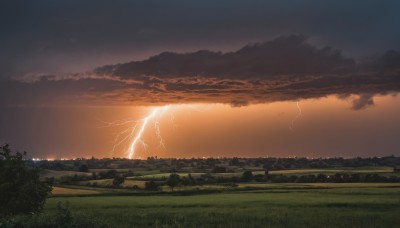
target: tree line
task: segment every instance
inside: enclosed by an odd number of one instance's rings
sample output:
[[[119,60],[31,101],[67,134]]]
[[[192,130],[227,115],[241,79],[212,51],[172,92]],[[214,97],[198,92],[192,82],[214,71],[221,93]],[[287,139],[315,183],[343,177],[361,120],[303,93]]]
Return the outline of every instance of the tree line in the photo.
[[[77,171],[86,172],[91,169],[129,169],[136,168],[152,170],[156,169],[162,172],[183,172],[189,170],[193,172],[211,172],[219,168],[221,172],[231,172],[236,171],[241,168],[251,167],[273,171],[274,170],[300,169],[315,168],[324,168],[357,167],[370,166],[389,166],[395,168],[400,167],[400,157],[392,156],[376,157],[363,158],[359,157],[353,158],[343,158],[339,157],[331,158],[242,158],[235,157],[231,158],[193,158],[189,159],[161,158],[150,157],[145,160],[133,160],[122,158],[116,158],[98,159],[94,158],[88,159],[81,158],[73,160],[66,160],[46,161],[48,160],[36,161],[28,160],[26,161],[29,166],[52,170],[65,171]]]

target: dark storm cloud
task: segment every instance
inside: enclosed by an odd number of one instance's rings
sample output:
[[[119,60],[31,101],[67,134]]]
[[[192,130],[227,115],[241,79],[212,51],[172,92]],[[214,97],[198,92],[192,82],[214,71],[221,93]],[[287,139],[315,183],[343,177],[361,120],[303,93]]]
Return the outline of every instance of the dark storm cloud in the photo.
[[[102,67],[95,70],[98,74],[115,75],[127,78],[133,78],[145,75],[154,75],[160,77],[190,77],[197,76],[223,78],[246,78],[263,78],[276,75],[315,75],[331,73],[347,73],[352,71],[355,67],[355,62],[351,59],[347,59],[343,57],[340,51],[327,47],[319,49],[306,43],[306,39],[301,36],[290,36],[288,37],[281,37],[269,42],[255,44],[244,47],[237,51],[225,53],[206,51],[182,54],[166,52],[142,61]]]
[[[351,107],[355,110],[358,110],[369,107],[370,106],[374,105],[373,96],[374,95],[368,94],[363,94],[358,98],[353,101],[353,106]]]
[[[98,78],[96,79],[92,78],[66,79],[56,80],[56,76],[42,76],[36,81],[30,81],[26,82],[13,80],[4,80],[0,81],[0,104],[5,105],[35,105],[33,106],[42,105],[70,105],[89,104],[85,98],[91,97],[91,94],[105,93],[127,87],[125,83],[122,83],[115,80]],[[90,99],[90,103],[96,104],[99,102],[103,103],[100,99]],[[134,84],[129,87],[135,88]]]
[[[16,76],[34,73],[56,74],[86,71],[100,65],[143,59],[164,51],[186,52],[202,49],[228,51],[233,50],[250,42],[257,42],[270,39],[283,34],[308,34],[312,42],[318,45],[326,44],[346,50],[353,56],[367,55],[391,48],[400,49],[400,31],[398,27],[400,2],[396,0],[378,1],[373,0],[337,1],[304,0],[294,1],[279,1],[205,0],[199,1],[165,0],[116,0],[112,1],[100,0],[43,0],[39,1],[23,0],[1,0],[0,5],[0,77]]]
[[[277,38],[271,41],[248,45],[234,52],[225,52],[200,51],[189,53],[162,53],[145,60],[98,67],[93,72],[64,76],[38,76],[34,81],[32,76],[18,80],[5,80],[0,85],[0,104],[7,105],[150,105],[199,102],[226,103],[236,107],[257,103],[317,98],[333,95],[337,95],[342,98],[352,97],[353,109],[358,110],[373,105],[373,96],[382,94],[397,93],[400,89],[400,52],[390,51],[357,61],[346,57],[338,50],[327,47],[318,48],[308,43],[304,36],[287,36]]]

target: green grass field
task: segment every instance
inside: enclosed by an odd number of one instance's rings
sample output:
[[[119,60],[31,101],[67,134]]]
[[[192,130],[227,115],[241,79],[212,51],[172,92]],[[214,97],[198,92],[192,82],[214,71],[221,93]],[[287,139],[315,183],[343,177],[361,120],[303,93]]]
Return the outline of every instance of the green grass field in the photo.
[[[49,177],[60,178],[62,176],[82,175],[87,176],[91,175],[91,173],[80,172],[74,171],[63,171],[47,170],[43,170],[41,173],[41,177],[44,178]]]
[[[284,170],[270,171],[269,174],[280,174],[289,176],[292,175],[307,175],[312,174],[316,175],[320,174],[333,175],[336,173],[346,173],[351,174],[355,173],[362,174],[372,173],[394,175],[400,175],[397,173],[393,173],[393,168],[385,166],[369,166],[365,167],[358,167],[354,168],[350,167],[331,168],[323,169],[300,169]],[[145,179],[158,178],[166,178],[172,173],[153,173],[151,174],[147,174],[136,177],[137,179],[141,178]],[[228,177],[237,176],[241,176],[244,171],[232,173],[213,173],[213,175],[218,176]],[[191,173],[194,178],[206,173]],[[264,171],[253,171],[253,175],[260,174],[264,174]],[[188,173],[176,173],[182,176],[188,176]]]
[[[48,200],[45,210],[45,214],[51,214],[55,212],[57,202],[69,201],[74,216],[93,219],[110,227],[397,227],[400,222],[400,184],[365,184],[361,183],[353,184],[342,184],[270,184],[269,189],[264,186],[258,190],[240,191],[240,187],[246,187],[253,184],[243,184],[235,191],[204,195],[179,196],[169,195],[137,196],[95,196],[65,197],[53,197]],[[77,196],[79,189],[72,189],[70,193],[76,190]]]
[[[134,170],[135,176],[127,177],[121,188],[111,188],[113,179],[80,181],[77,185],[63,185],[55,187],[45,206],[44,216],[53,216],[56,211],[56,203],[68,201],[74,218],[84,220],[89,220],[107,227],[281,227],[398,227],[400,221],[400,183],[277,183],[245,182],[239,183],[235,186],[216,184],[210,184],[190,186],[178,186],[173,191],[167,186],[163,184],[161,192],[153,192],[144,190],[145,182],[150,179],[160,180],[169,177],[170,173],[153,170]],[[333,175],[337,173],[359,174],[400,175],[393,172],[392,167],[378,166],[352,168],[308,169],[269,171],[270,174],[297,175],[320,174]],[[214,173],[211,175],[228,177],[241,176],[242,172],[232,173]],[[58,178],[67,172],[49,171],[46,176],[53,175]],[[192,177],[198,177],[205,173],[191,173]],[[264,174],[264,171],[253,171],[253,175]],[[188,172],[177,173],[182,177],[187,176]],[[131,189],[135,185],[140,189]],[[121,172],[128,170],[117,170]]]

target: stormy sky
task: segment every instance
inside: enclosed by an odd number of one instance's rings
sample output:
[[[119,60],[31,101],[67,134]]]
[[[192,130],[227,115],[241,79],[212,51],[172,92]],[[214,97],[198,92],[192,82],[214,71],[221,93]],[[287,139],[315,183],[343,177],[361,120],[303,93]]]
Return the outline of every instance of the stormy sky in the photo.
[[[132,108],[139,111],[142,107],[183,104],[223,105],[227,115],[236,116],[235,112],[248,110],[248,119],[256,115],[252,107],[262,110],[272,103],[294,105],[298,102],[317,100],[316,107],[321,107],[320,99],[342,108],[338,103],[345,102],[348,113],[339,119],[345,122],[354,118],[352,113],[362,116],[370,109],[380,109],[375,119],[387,118],[382,110],[398,112],[396,95],[400,89],[400,31],[398,27],[400,5],[399,1],[235,1],[165,1],[161,0],[125,1],[104,1],[100,0],[72,1],[47,0],[39,1],[0,0],[0,127],[7,130],[1,132],[0,141],[12,142],[19,148],[45,156],[58,150],[65,154],[75,152],[74,156],[82,156],[88,153],[105,155],[110,143],[88,144],[97,137],[113,138],[94,131],[96,123],[86,124],[104,113],[110,121],[120,115],[115,110],[125,113]],[[386,139],[376,141],[377,146],[386,145],[384,152],[372,147],[359,146],[359,142],[343,142],[338,146],[332,145],[325,148],[316,140],[308,143],[315,146],[303,146],[298,155],[330,155],[322,151],[332,151],[332,155],[350,156],[399,153],[400,146],[393,138],[399,131],[390,127],[386,132]],[[255,130],[246,138],[254,142],[233,155],[263,156],[267,150],[277,156],[288,156],[294,151],[293,144],[265,145],[265,140],[255,141],[264,134],[259,124],[251,123]],[[208,155],[217,156],[237,147],[231,145],[232,138],[219,136],[225,143],[193,150],[197,156]],[[169,156],[191,156],[191,148],[174,137]],[[379,106],[377,99],[393,103],[393,110]],[[284,106],[278,113],[288,113],[291,106]],[[276,136],[268,138],[290,138],[294,135]],[[335,135],[348,130],[335,128]],[[376,138],[372,131],[365,139]],[[131,118],[141,118],[135,110]],[[241,116],[231,122],[245,121]],[[90,134],[90,140],[78,143]],[[87,134],[76,137],[78,130]],[[21,130],[25,134],[17,135],[16,130]],[[392,116],[391,122],[400,123]],[[355,137],[361,132],[354,129]],[[210,126],[215,130],[222,126]]]
[[[71,1],[53,0],[32,1],[28,0],[1,0],[0,5],[0,25],[1,29],[0,44],[0,66],[2,77],[25,74],[40,73],[75,73],[93,69],[98,66],[137,60],[141,60],[164,51],[176,51],[181,52],[194,51],[202,49],[218,51],[231,51],[250,43],[267,41],[282,35],[299,34],[308,36],[313,44],[323,46],[327,45],[344,50],[347,55],[353,57],[362,57],[392,49],[399,49],[400,31],[398,27],[400,3],[394,0],[382,1],[365,0],[347,1],[326,1],[310,0],[288,1],[250,1],[231,0],[205,1],[123,0],[108,1],[102,0]]]

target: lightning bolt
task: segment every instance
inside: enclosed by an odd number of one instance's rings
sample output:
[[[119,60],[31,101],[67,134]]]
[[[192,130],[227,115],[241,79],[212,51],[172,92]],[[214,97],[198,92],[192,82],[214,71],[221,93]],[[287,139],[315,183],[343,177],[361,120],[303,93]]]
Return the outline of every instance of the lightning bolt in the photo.
[[[180,108],[189,108],[198,112],[206,112],[209,108],[202,110],[198,109],[196,105],[187,105],[180,104],[176,105],[167,105],[153,108],[149,114],[143,118],[138,120],[125,119],[112,122],[108,122],[97,119],[105,125],[101,127],[124,126],[128,126],[116,135],[114,141],[114,145],[112,151],[112,155],[115,153],[116,149],[121,147],[124,152],[129,159],[135,158],[136,153],[140,145],[141,145],[144,151],[147,151],[147,145],[142,138],[144,133],[149,126],[153,125],[155,132],[156,137],[159,139],[159,143],[160,147],[166,149],[164,140],[161,134],[159,120],[162,117],[168,112],[170,115],[170,120],[174,129],[179,126],[175,123],[175,117],[174,112]]]
[[[128,147],[125,146],[125,153],[129,159],[134,158],[139,144],[141,145],[146,152],[147,148],[147,145],[142,139],[144,133],[149,124],[153,122],[156,136],[160,141],[160,146],[165,149],[164,139],[162,138],[159,123],[159,119],[172,107],[169,105],[165,105],[167,106],[157,107],[152,109],[152,110],[145,118],[137,120],[119,120],[112,122],[108,122],[97,119],[104,124],[101,128],[116,126],[128,126],[127,128],[120,132],[115,136],[113,149],[112,150],[112,154],[113,156],[117,148],[124,145],[129,141],[130,142]]]
[[[301,117],[302,113],[302,111],[298,101],[297,100],[296,105],[298,109],[298,113],[292,121],[290,127],[289,126],[290,130],[293,130],[295,122]]]
[[[160,132],[158,118],[164,114],[169,108],[169,106],[162,106],[164,107],[154,108],[152,112],[141,121],[142,122],[138,132],[136,134],[126,153],[127,153],[129,159],[133,159],[131,158],[134,157],[138,142],[141,141],[144,147],[147,147],[141,139],[144,131],[150,120],[157,118],[155,119],[154,125],[156,129],[156,132],[157,136],[160,140],[160,145],[162,145],[165,149],[164,141],[162,137]],[[135,134],[136,126],[132,129],[131,135]]]

